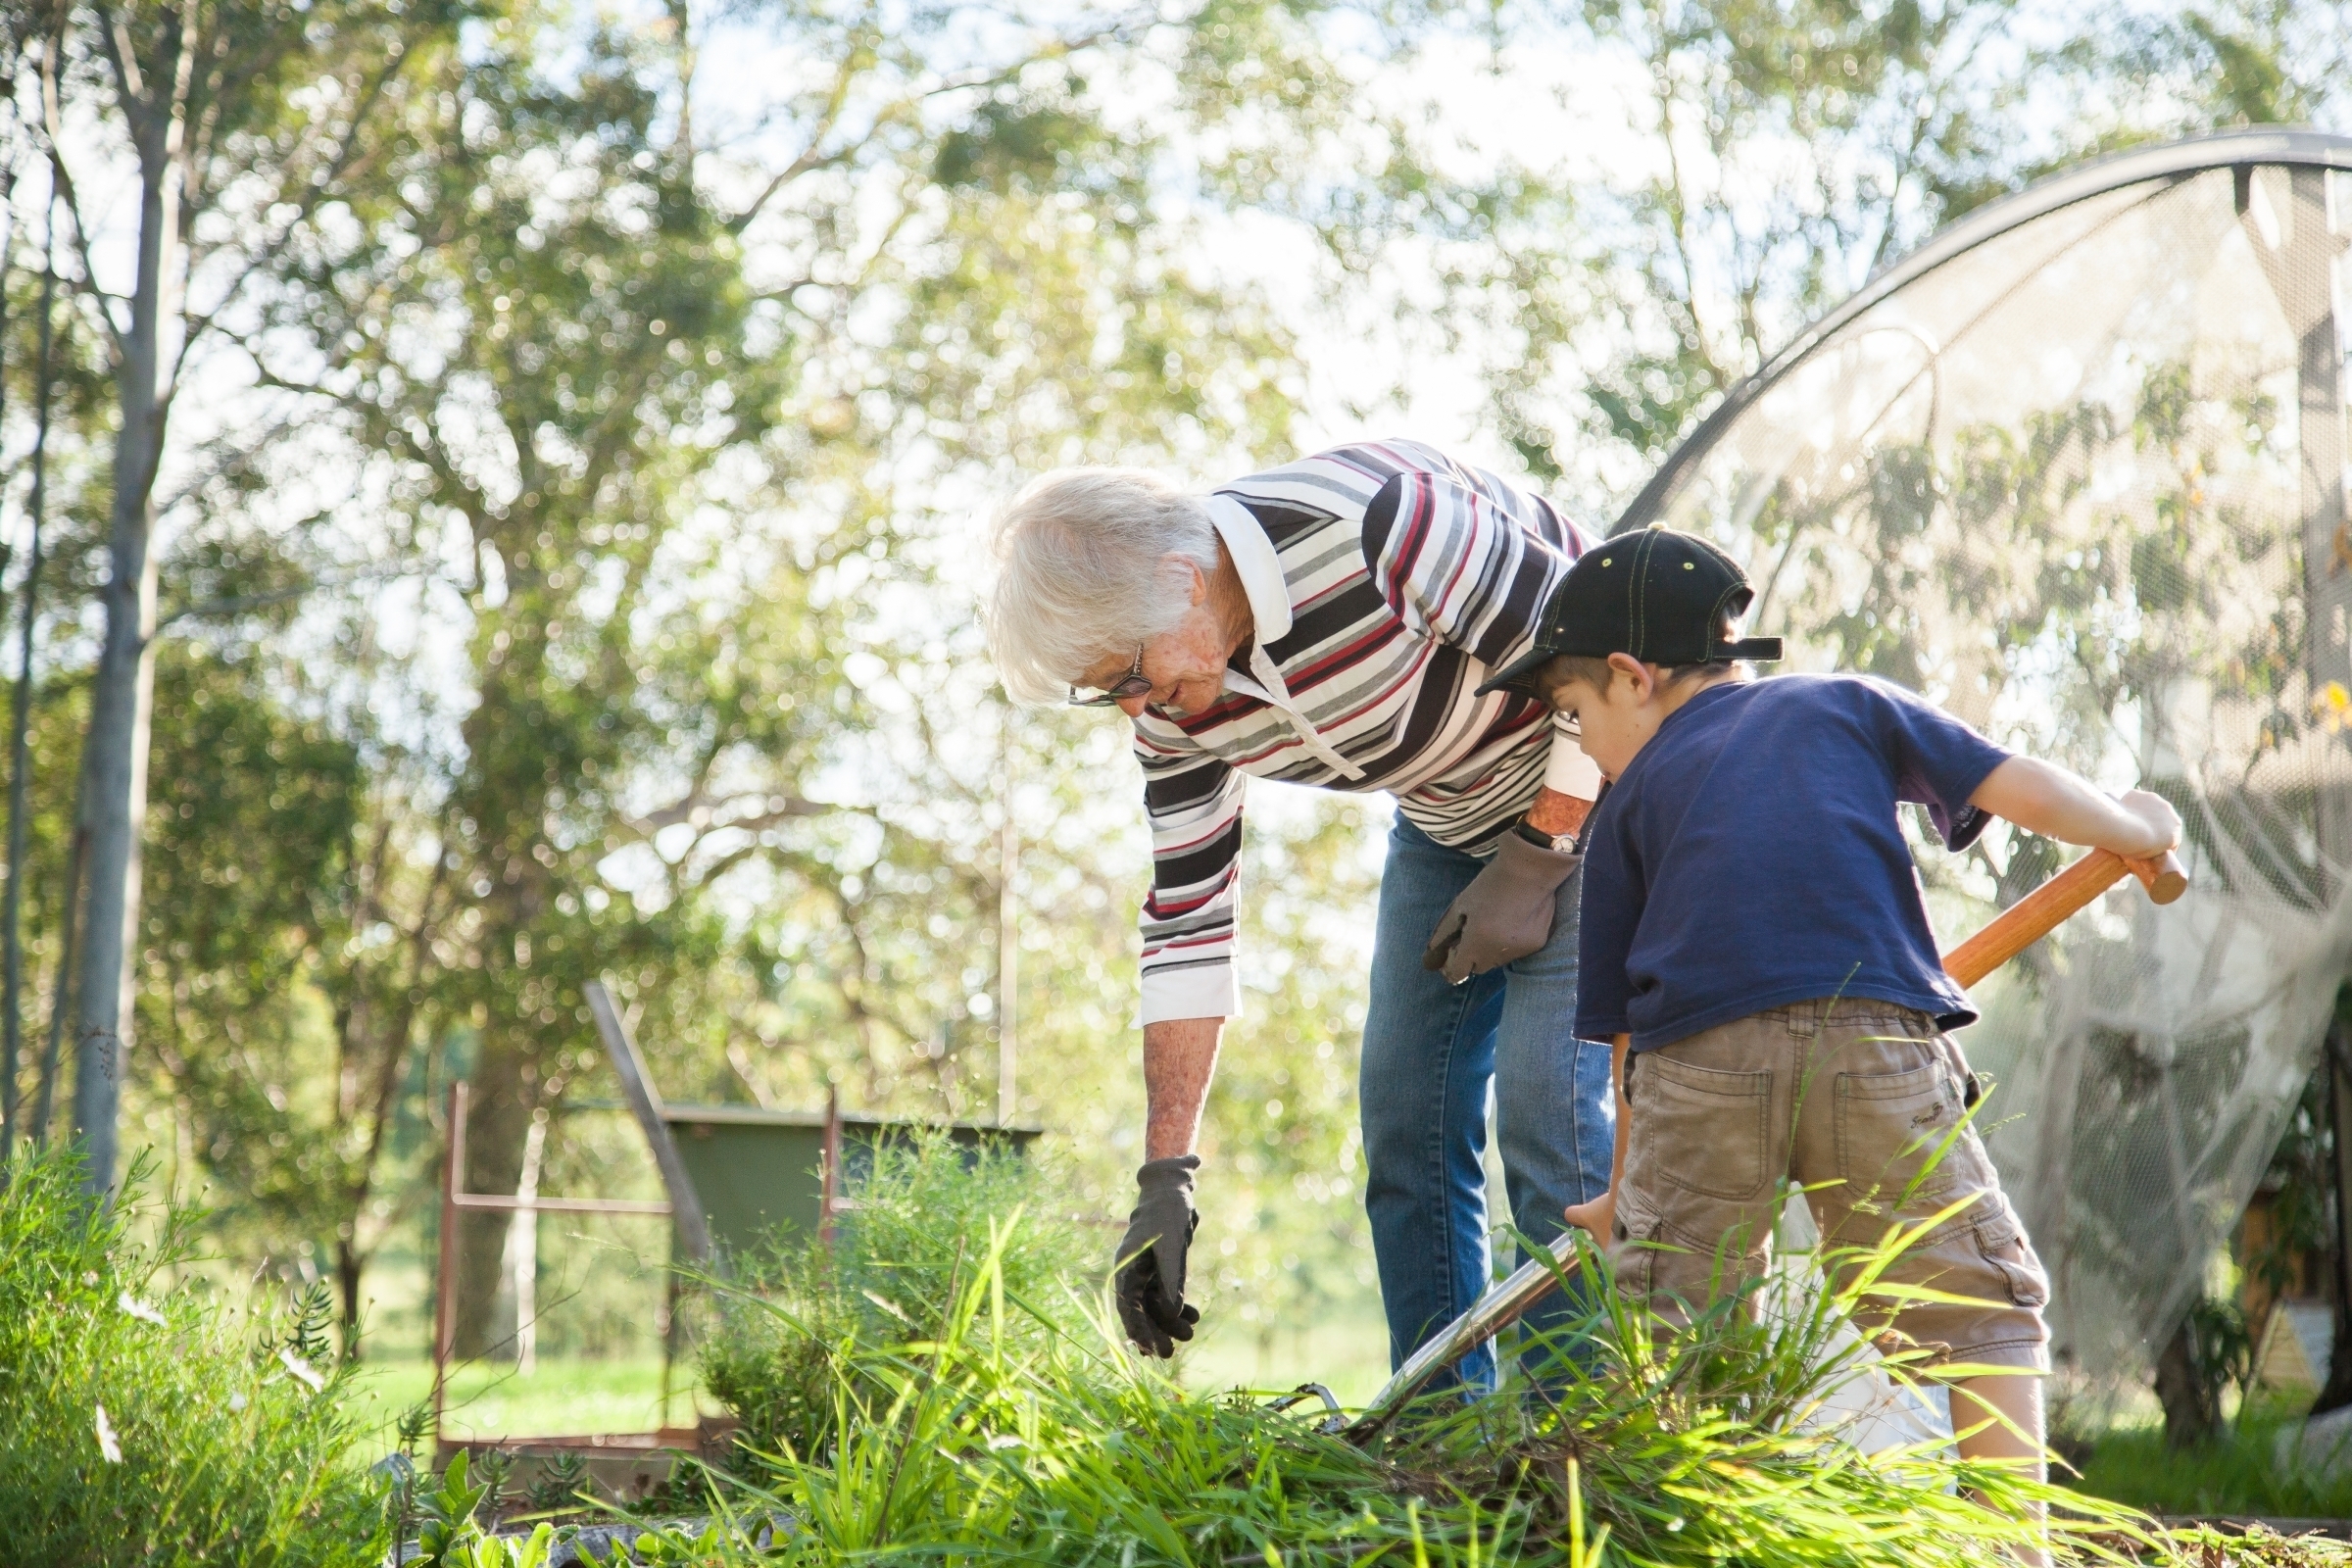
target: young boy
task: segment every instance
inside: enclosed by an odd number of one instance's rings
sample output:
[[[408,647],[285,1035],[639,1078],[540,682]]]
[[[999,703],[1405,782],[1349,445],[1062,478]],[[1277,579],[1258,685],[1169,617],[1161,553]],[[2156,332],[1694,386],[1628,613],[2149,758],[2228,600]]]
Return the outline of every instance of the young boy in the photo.
[[[1627,1293],[1695,1305],[1765,1267],[1781,1180],[1828,1185],[1808,1198],[1824,1239],[1862,1245],[1975,1197],[1908,1252],[1888,1277],[1969,1299],[1901,1306],[1892,1325],[1947,1365],[2010,1369],[1950,1380],[1962,1454],[2040,1461],[2047,1279],[1966,1115],[1974,1080],[1948,1032],[1977,1019],[1963,991],[1942,972],[1896,803],[1922,803],[1948,847],[1963,849],[1997,815],[2047,837],[2147,858],[2178,844],[2180,819],[2161,798],[2139,790],[2112,799],[2068,771],[2006,752],[1914,695],[1871,677],[1791,675],[1756,682],[1740,662],[1780,658],[1780,639],[1731,640],[1753,594],[1736,563],[1699,539],[1656,527],[1589,550],[1550,597],[1532,652],[1487,684],[1529,692],[1578,718],[1583,746],[1611,784],[1586,825],[1577,1035],[1613,1041],[1619,1115],[1610,1192],[1567,1214],[1605,1246]]]

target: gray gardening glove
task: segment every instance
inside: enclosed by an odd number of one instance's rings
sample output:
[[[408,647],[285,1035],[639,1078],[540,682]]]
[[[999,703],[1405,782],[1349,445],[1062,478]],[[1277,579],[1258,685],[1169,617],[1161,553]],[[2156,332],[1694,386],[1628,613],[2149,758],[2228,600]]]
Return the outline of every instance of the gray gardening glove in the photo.
[[[1200,1314],[1183,1300],[1188,1247],[1199,1220],[1193,1204],[1193,1176],[1200,1164],[1198,1155],[1185,1155],[1150,1160],[1137,1171],[1140,1199],[1117,1251],[1114,1287],[1119,1315],[1130,1339],[1146,1353],[1165,1358],[1173,1355],[1176,1341],[1189,1341]]]
[[[1424,969],[1443,972],[1449,983],[1459,985],[1472,976],[1502,965],[1543,948],[1551,933],[1557,890],[1581,865],[1582,852],[1560,852],[1535,844],[1514,829],[1501,836],[1494,858],[1451,904],[1431,937],[1422,959]]]

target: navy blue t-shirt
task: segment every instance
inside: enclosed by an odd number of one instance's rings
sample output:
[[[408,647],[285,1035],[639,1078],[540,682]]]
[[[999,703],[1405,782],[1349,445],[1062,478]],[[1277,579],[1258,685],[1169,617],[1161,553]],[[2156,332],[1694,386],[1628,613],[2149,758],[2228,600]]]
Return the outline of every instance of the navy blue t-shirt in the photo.
[[[1936,1015],[1946,1029],[1976,1021],[1963,991],[1942,970],[1914,863],[1897,820],[1897,802],[1923,803],[1945,843],[1956,851],[1975,841],[1989,819],[1967,799],[2009,753],[1913,694],[1873,677],[1790,675],[1705,689],[1668,717],[1595,808],[1585,834],[1577,1035],[1602,1041],[1626,1031],[1638,1053],[1774,1006],[1829,996],[1877,1000]]]

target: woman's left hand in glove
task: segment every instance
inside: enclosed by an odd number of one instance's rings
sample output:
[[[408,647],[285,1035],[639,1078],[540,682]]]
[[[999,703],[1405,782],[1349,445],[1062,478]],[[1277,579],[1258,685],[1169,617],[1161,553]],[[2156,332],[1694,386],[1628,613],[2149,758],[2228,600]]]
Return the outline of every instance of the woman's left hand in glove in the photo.
[[[1558,889],[1581,866],[1582,853],[1542,847],[1515,828],[1501,836],[1494,858],[1450,905],[1437,926],[1423,955],[1423,967],[1458,985],[1472,977],[1541,950],[1550,937]]]

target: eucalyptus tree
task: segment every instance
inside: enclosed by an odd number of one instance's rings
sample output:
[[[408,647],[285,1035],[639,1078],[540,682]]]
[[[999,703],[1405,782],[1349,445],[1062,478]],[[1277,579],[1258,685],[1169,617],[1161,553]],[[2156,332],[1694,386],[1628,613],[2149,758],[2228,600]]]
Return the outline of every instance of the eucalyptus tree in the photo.
[[[427,585],[417,611],[466,694],[436,741],[414,748],[402,826],[362,854],[389,938],[328,981],[373,1083],[400,1085],[425,1040],[473,1037],[471,1184],[512,1191],[528,1123],[595,1062],[580,986],[611,975],[678,1093],[730,1074],[766,1090],[771,1066],[741,1057],[746,1039],[799,1048],[773,1084],[889,1062],[869,1091],[888,1101],[910,1064],[931,1106],[955,1087],[938,1064],[986,1023],[968,949],[997,903],[992,694],[951,674],[969,645],[966,550],[948,519],[1021,466],[1126,453],[1250,454],[1278,440],[1288,416],[1287,345],[1245,297],[1194,278],[1181,253],[1192,232],[1154,186],[1161,138],[1125,121],[1097,82],[1164,71],[1183,46],[1138,21],[1069,29],[992,7],[900,16],[879,7],[740,13],[710,23],[731,51],[765,50],[756,105],[729,121],[694,99],[694,61],[724,57],[686,15],[644,27],[520,11],[484,29],[409,102],[405,148],[348,207],[359,241],[281,266],[262,361],[265,386],[332,413],[367,465],[366,492]],[[462,1349],[484,1349],[504,1226],[483,1222],[463,1239]],[[822,909],[816,936],[780,956],[765,947],[788,909]],[[823,1001],[804,1016],[775,1002],[813,983]],[[380,1128],[390,1102],[374,1100],[345,1129]],[[901,705],[882,689],[906,672],[921,700]],[[367,1192],[363,1153],[345,1191]]]
[[[152,657],[161,556],[155,548],[176,401],[193,377],[217,372],[255,292],[286,250],[368,166],[371,132],[412,59],[449,36],[456,16],[438,2],[292,5],[270,0],[192,0],[178,4],[59,1],[38,118],[87,317],[107,349],[117,397],[108,577],[99,594],[105,621],[84,753],[87,910],[73,989],[78,1020],[74,1126],[86,1143],[90,1185],[103,1192],[113,1183],[140,903],[140,855],[153,694]],[[269,438],[264,428],[209,432],[227,448]],[[130,198],[126,213],[100,206],[119,179]]]

